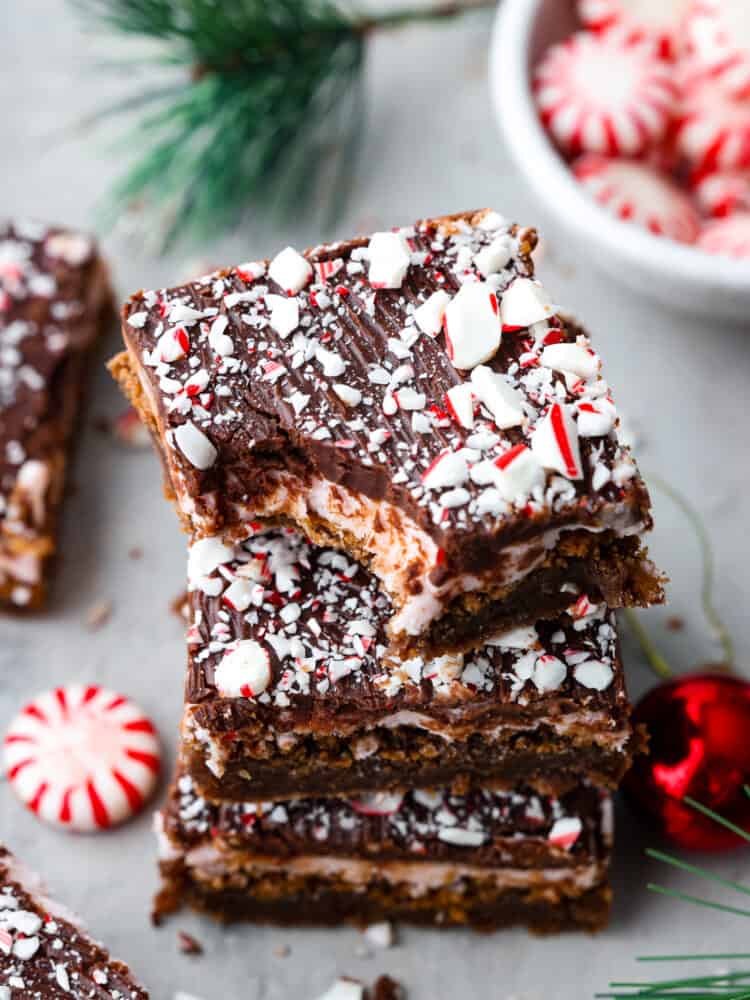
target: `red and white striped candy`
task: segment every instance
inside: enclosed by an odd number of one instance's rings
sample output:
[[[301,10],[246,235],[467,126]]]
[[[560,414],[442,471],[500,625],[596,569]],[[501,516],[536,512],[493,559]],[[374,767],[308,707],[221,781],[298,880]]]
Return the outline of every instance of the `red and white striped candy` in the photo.
[[[750,211],[750,169],[714,173],[703,176],[694,182],[693,189],[697,202],[704,213],[715,218],[724,218],[738,211]]]
[[[646,164],[586,154],[575,162],[573,170],[576,177],[595,200],[617,218],[640,225],[655,234],[662,235],[683,243],[694,243],[700,230],[700,220],[691,200],[676,184]]]
[[[726,93],[717,82],[708,82],[686,88],[682,109],[675,132],[675,144],[678,152],[688,160],[695,169],[701,173],[737,169],[750,167],[750,100],[737,99]]]
[[[154,726],[139,707],[123,696],[95,685],[73,684],[43,693],[28,704],[12,722],[4,741],[4,765],[8,780],[20,800],[44,822],[77,832],[91,832],[117,825],[140,811],[155,788],[160,768],[160,746]]]
[[[583,829],[581,820],[576,817],[564,817],[555,821],[551,830],[548,836],[548,841],[555,846],[568,849],[573,846],[578,839]]]
[[[750,97],[750,11],[746,0],[692,0],[686,20],[686,38],[692,72],[715,79],[727,92],[739,97]]]
[[[580,19],[587,28],[596,31],[605,31],[613,28],[622,29],[643,39],[652,39],[660,56],[666,59],[676,59],[682,48],[682,38],[686,15],[692,0],[578,0],[577,8]]]
[[[495,372],[487,366],[479,365],[471,373],[471,383],[474,393],[491,414],[494,422],[499,429],[505,429],[516,426],[522,423],[524,419],[523,400],[521,393],[508,383],[503,374]]]
[[[714,221],[707,224],[704,228],[697,242],[697,246],[708,253],[743,259],[750,258],[750,212],[735,213],[728,218]]]
[[[543,123],[563,150],[574,155],[586,151],[611,155],[638,156],[657,143],[664,135],[675,111],[677,92],[671,67],[657,57],[650,45],[633,39],[620,31],[610,31],[600,35],[580,31],[549,50],[536,70],[534,84],[537,105]]]
[[[565,404],[553,403],[532,434],[531,445],[534,455],[544,468],[556,471],[571,480],[581,479],[583,474],[579,448],[577,427],[570,408]]]
[[[540,282],[527,278],[516,278],[503,293],[500,306],[500,313],[503,332],[514,332],[549,319],[555,315],[555,309],[549,297]]]
[[[494,482],[503,499],[511,503],[518,501],[525,502],[535,488],[544,486],[545,480],[544,471],[531,450],[523,444],[517,444],[494,461],[496,469]]]

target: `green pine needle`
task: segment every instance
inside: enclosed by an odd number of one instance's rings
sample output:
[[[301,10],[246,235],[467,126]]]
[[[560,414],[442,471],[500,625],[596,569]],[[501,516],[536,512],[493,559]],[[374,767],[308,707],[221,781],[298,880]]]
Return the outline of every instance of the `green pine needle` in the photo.
[[[474,8],[494,6],[495,0],[462,0],[357,17],[337,0],[72,0],[90,22],[157,46],[150,64],[162,74],[171,73],[176,79],[167,87],[144,86],[143,90],[92,117],[102,120],[139,108],[147,113],[125,137],[124,147],[132,157],[132,167],[116,187],[107,215],[110,223],[135,203],[157,207],[165,246],[184,233],[202,239],[240,222],[247,210],[292,219],[318,200],[336,210],[344,204],[357,135],[363,120],[362,72],[367,39],[373,31],[414,22],[452,17]],[[142,57],[119,66],[132,75],[145,67]]]

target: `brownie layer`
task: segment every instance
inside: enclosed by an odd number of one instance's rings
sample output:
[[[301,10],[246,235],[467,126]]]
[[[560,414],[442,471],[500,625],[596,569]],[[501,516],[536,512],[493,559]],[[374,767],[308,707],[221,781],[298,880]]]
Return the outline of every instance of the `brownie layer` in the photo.
[[[478,650],[432,658],[393,659],[389,653],[387,629],[392,607],[372,574],[337,550],[315,546],[291,529],[261,530],[234,547],[207,538],[192,545],[189,560],[189,662],[183,730],[183,757],[195,779],[209,797],[251,799],[324,793],[354,793],[366,788],[428,786],[481,776],[508,784],[527,777],[556,788],[587,776],[601,784],[616,785],[629,763],[634,748],[614,614],[566,585],[568,611],[557,619],[503,633]]]
[[[90,239],[80,234],[24,221],[0,226],[0,603],[17,608],[39,608],[45,601],[48,579],[47,565],[55,549],[56,526],[63,493],[67,457],[89,365],[90,352],[105,324],[112,319],[112,302],[106,269]]]
[[[111,958],[104,947],[91,939],[74,916],[43,893],[39,879],[23,867],[4,847],[0,846],[0,995],[4,998],[34,998],[40,1000],[106,1000],[148,1000],[149,993],[136,982],[127,966]]]
[[[388,888],[363,894],[346,888],[334,889],[315,879],[260,881],[249,878],[241,887],[223,887],[220,881],[205,883],[180,866],[164,864],[162,868],[163,889],[157,900],[155,916],[156,921],[183,904],[226,923],[242,921],[289,926],[354,924],[361,927],[381,921],[398,921],[417,925],[438,927],[465,926],[480,932],[491,932],[522,925],[535,934],[553,934],[576,930],[594,933],[603,930],[609,922],[612,892],[607,882],[572,898],[554,891],[529,892],[496,890],[482,885],[468,886],[464,892],[443,891],[415,900]]]
[[[162,455],[168,488],[191,534],[236,537],[252,517],[285,517],[368,563],[392,598],[396,612],[390,628],[405,641],[423,635],[450,603],[470,593],[475,603],[507,595],[522,580],[545,563],[568,531],[609,532],[622,539],[650,528],[649,497],[628,451],[617,439],[616,412],[597,357],[579,327],[560,318],[539,284],[530,280],[535,233],[509,226],[494,212],[481,212],[424,222],[389,234],[316,248],[303,257],[289,248],[269,262],[242,265],[173,289],[137,293],[123,308],[123,335],[129,352],[114,363],[115,374],[154,432]],[[661,599],[661,578],[640,552],[641,602]],[[394,257],[404,264],[391,272]]]
[[[160,819],[160,858],[165,887],[156,904],[161,914],[185,901],[226,917],[273,919],[307,896],[310,900],[309,917],[324,922],[367,921],[386,916],[428,922],[500,926],[513,921],[542,923],[541,903],[552,908],[550,917],[574,912],[577,901],[605,890],[612,833],[610,796],[589,786],[580,786],[561,798],[542,796],[523,786],[507,793],[477,788],[462,796],[443,791],[372,795],[359,799],[325,798],[251,804],[212,804],[197,796],[190,777],[179,776]]]

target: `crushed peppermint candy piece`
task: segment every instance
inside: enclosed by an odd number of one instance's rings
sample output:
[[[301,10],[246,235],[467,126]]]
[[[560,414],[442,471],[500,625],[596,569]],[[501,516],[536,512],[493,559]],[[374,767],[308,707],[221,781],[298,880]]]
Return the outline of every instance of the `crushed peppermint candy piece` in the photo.
[[[442,289],[432,293],[427,300],[420,305],[414,312],[414,321],[422,332],[432,336],[437,336],[441,329],[446,308],[451,299],[450,295]]]
[[[577,424],[578,433],[580,437],[607,436],[613,429],[616,422],[616,411],[614,406],[608,399],[599,399],[596,403],[584,402],[577,404],[578,417]]]
[[[580,344],[560,343],[550,345],[544,348],[541,354],[540,361],[541,365],[557,371],[572,373],[586,379],[594,377],[599,369],[599,358],[589,349]]]
[[[388,816],[397,814],[403,801],[404,794],[396,792],[376,792],[369,795],[359,797],[351,802],[352,807],[356,812],[368,815]]]
[[[297,251],[291,247],[287,247],[277,255],[271,262],[268,269],[269,277],[286,292],[291,295],[296,295],[309,283],[313,275],[313,269],[309,262]]]
[[[411,259],[409,248],[403,235],[396,232],[381,232],[373,234],[370,239],[368,247],[369,265],[368,279],[372,287],[378,289],[395,289],[400,288],[410,265]]]
[[[602,691],[609,687],[614,677],[614,673],[609,665],[595,659],[590,659],[575,665],[573,672],[575,680],[580,684],[593,690]]]
[[[548,654],[539,657],[534,664],[533,681],[539,691],[545,693],[557,690],[567,677],[567,666],[557,657]]]
[[[496,426],[500,429],[505,429],[523,424],[524,419],[523,398],[519,391],[513,388],[502,374],[495,372],[487,366],[479,365],[471,372],[471,386],[475,395],[490,412]]]
[[[466,383],[461,383],[448,390],[446,394],[446,402],[448,411],[460,426],[467,429],[472,429],[474,422],[474,410],[472,384]]]
[[[569,849],[576,843],[582,832],[582,825],[581,820],[577,817],[562,817],[555,822],[548,836],[548,841],[554,845],[565,849]]]
[[[188,461],[196,468],[200,470],[206,470],[214,464],[217,456],[217,450],[203,432],[191,421],[187,421],[174,430],[174,439],[177,446]]]
[[[253,699],[266,690],[271,681],[270,657],[268,651],[255,640],[241,640],[235,648],[226,653],[217,667],[215,681],[220,694],[224,697],[244,697]]]
[[[296,298],[268,294],[266,298],[266,302],[270,309],[270,324],[283,339],[287,337],[299,326],[299,305]]]
[[[454,452],[447,450],[440,454],[426,470],[422,475],[422,482],[425,488],[432,490],[448,487],[454,487],[462,485],[468,479],[469,471],[466,457],[463,451]]]
[[[503,499],[511,503],[520,501],[525,502],[535,490],[544,486],[545,478],[544,470],[531,450],[522,443],[511,448],[494,461],[495,471],[493,481]]]
[[[565,404],[553,403],[542,420],[536,427],[532,435],[531,446],[534,455],[544,468],[555,470],[573,481],[583,477],[576,422],[571,413],[571,408]]]
[[[556,311],[541,283],[533,279],[525,278],[516,278],[506,290],[501,298],[500,311],[503,331],[512,332],[529,327],[536,323],[550,319]]]
[[[458,370],[469,370],[491,359],[496,353],[500,344],[501,334],[496,295],[493,289],[484,282],[473,282],[462,285],[458,292],[445,308],[444,324],[447,355]]]

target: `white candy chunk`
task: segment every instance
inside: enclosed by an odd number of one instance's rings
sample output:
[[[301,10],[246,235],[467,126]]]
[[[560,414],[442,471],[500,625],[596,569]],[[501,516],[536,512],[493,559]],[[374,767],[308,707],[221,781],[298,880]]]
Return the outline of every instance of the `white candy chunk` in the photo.
[[[541,353],[540,362],[542,366],[558,371],[572,373],[586,379],[593,377],[599,369],[599,360],[596,354],[579,344],[560,343],[546,346]]]
[[[471,383],[475,394],[491,413],[497,428],[502,429],[517,426],[523,422],[524,416],[522,395],[508,383],[503,375],[495,372],[487,366],[480,365],[471,372]]]
[[[415,390],[407,386],[398,390],[392,394],[399,408],[408,411],[418,411],[425,408],[427,400],[426,395]]]
[[[373,288],[384,289],[393,289],[400,288],[411,261],[409,248],[402,233],[380,232],[373,234],[368,245],[369,263],[368,280]]]
[[[579,480],[583,476],[576,423],[572,416],[570,407],[564,404],[554,403],[534,431],[531,440],[531,445],[534,455],[544,468],[555,470],[571,480]]]
[[[415,323],[422,332],[435,337],[440,331],[446,308],[451,299],[450,295],[442,289],[431,294],[428,299],[417,308],[414,313]]]
[[[574,669],[574,676],[576,681],[580,684],[588,688],[599,691],[605,690],[612,682],[614,675],[613,671],[610,666],[600,661],[591,659],[579,664]]]
[[[266,297],[266,303],[270,310],[270,325],[284,339],[299,326],[299,304],[295,297],[285,297],[268,293]]]
[[[545,482],[545,472],[530,449],[523,445],[516,445],[494,461],[495,471],[494,482],[503,499],[509,502],[519,501],[523,502],[533,493],[534,489],[543,487]]]
[[[610,401],[605,399],[599,399],[595,403],[583,402],[578,404],[578,419],[577,426],[579,436],[583,437],[604,436],[609,434],[613,428],[616,420],[616,409]]]
[[[582,831],[582,825],[581,820],[577,817],[563,817],[556,820],[552,827],[548,836],[548,841],[556,846],[564,848],[570,848],[578,839]]]
[[[287,247],[274,258],[269,266],[268,273],[271,279],[287,292],[295,295],[305,287],[313,276],[313,270],[309,262],[292,247]]]
[[[445,451],[432,462],[422,475],[422,483],[429,490],[461,486],[468,478],[468,465],[466,457],[461,451],[457,452]]]
[[[551,655],[545,655],[537,658],[534,668],[533,681],[538,690],[542,693],[553,691],[558,689],[565,679],[567,674],[567,667],[561,660]]]
[[[365,929],[363,935],[368,944],[376,948],[384,949],[392,947],[394,943],[394,936],[393,927],[390,922],[386,921],[370,925]]]
[[[315,349],[315,358],[321,365],[323,369],[323,374],[328,377],[336,377],[342,375],[345,369],[345,362],[339,354],[317,345]]]
[[[472,429],[474,422],[473,393],[471,384],[463,383],[450,388],[446,394],[449,411],[460,426],[466,429]]]
[[[234,649],[224,655],[215,672],[215,682],[220,694],[225,697],[243,697],[255,698],[269,687],[271,679],[270,657],[268,651],[259,643],[253,640],[241,640]]]
[[[503,649],[527,649],[539,644],[539,636],[534,626],[520,626],[497,635],[486,644]]]
[[[225,333],[228,325],[228,319],[226,315],[219,315],[213,322],[209,331],[208,338],[209,345],[214,352],[223,357],[232,356],[234,349],[232,338]]]
[[[318,1000],[363,1000],[364,994],[364,989],[361,983],[345,979],[337,979],[327,991],[318,998]]]
[[[355,388],[343,383],[334,383],[333,388],[335,393],[347,406],[352,407],[358,406],[362,399],[362,393]]]
[[[438,830],[438,839],[447,843],[459,846],[479,846],[484,843],[487,838],[485,833],[481,831],[468,830],[464,828],[447,826],[443,827]]]
[[[247,580],[237,579],[223,592],[222,600],[235,610],[241,612],[247,609],[251,604],[256,585]]]
[[[178,327],[167,330],[157,341],[156,349],[158,360],[168,363],[171,363],[185,356],[189,349],[189,339],[184,329]]]
[[[217,450],[203,432],[192,422],[192,421],[188,421],[175,430],[174,437],[176,445],[188,461],[196,468],[202,470],[210,468],[215,462],[217,455]]]
[[[148,311],[140,311],[129,316],[127,321],[129,325],[135,328],[140,329],[144,327],[148,319]]]
[[[502,235],[494,239],[491,244],[478,252],[475,258],[475,264],[477,268],[485,277],[503,270],[512,259],[513,249],[513,242],[510,236]]]
[[[194,584],[204,577],[208,576],[220,566],[231,561],[234,557],[234,547],[223,543],[219,537],[206,537],[195,542],[190,546],[188,556],[188,581],[190,585]]]
[[[484,282],[465,283],[446,307],[444,317],[446,344],[448,355],[454,366],[460,370],[469,370],[491,359],[498,350],[501,337],[501,329],[497,314],[497,301],[493,290]]]
[[[555,314],[555,309],[541,284],[534,280],[527,278],[516,278],[505,291],[502,296],[500,304],[500,312],[503,330],[514,331],[548,319]]]

